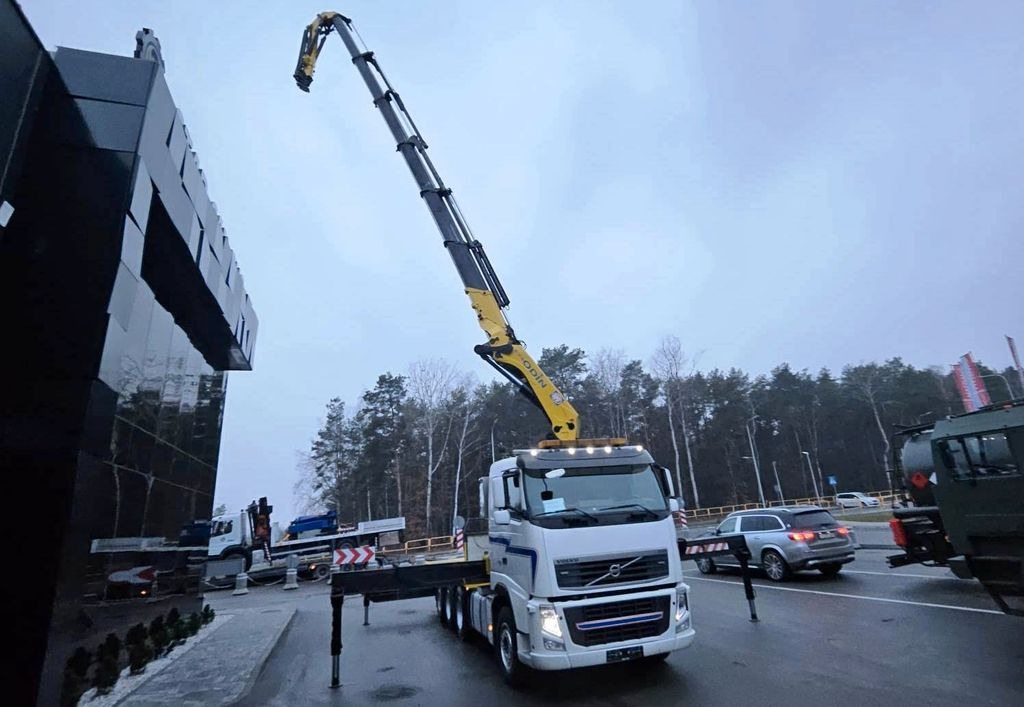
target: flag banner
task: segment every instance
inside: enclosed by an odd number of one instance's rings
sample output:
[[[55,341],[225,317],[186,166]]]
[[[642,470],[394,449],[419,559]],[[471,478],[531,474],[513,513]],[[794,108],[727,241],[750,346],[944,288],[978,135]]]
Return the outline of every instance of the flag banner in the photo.
[[[1014,339],[1007,334],[1006,337],[1017,372],[1022,391],[1024,389],[1024,368],[1021,363],[1017,348]]]
[[[967,412],[971,412],[992,403],[984,385],[980,372],[970,353],[961,356],[959,363],[954,366],[954,376],[961,399]]]

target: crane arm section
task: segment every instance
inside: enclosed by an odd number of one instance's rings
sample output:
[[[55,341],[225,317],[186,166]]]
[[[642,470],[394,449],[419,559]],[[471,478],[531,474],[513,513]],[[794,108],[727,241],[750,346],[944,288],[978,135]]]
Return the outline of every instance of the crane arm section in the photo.
[[[427,154],[427,145],[398,94],[387,80],[372,52],[363,49],[349,18],[335,12],[325,12],[318,15],[305,30],[294,77],[299,88],[308,92],[319,55],[329,34],[334,30],[340,36],[393,136],[440,233],[487,339],[486,343],[475,346],[474,351],[509,380],[547,415],[555,439],[574,441],[578,433],[578,413],[515,336],[505,311],[509,300],[480,242],[473,236],[449,188],[444,183]]]

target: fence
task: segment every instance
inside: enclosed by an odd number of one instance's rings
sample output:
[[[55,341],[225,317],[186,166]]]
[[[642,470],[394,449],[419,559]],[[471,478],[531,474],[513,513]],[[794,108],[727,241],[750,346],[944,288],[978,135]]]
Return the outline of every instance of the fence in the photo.
[[[688,520],[715,519],[737,511],[758,509],[764,507],[759,502],[742,504],[686,509],[686,516]],[[834,496],[822,496],[820,499],[816,497],[771,501],[767,503],[767,507],[772,507],[806,505],[817,505],[823,507],[837,507]],[[864,494],[880,501],[882,506],[892,501],[894,494],[888,491],[877,491]]]

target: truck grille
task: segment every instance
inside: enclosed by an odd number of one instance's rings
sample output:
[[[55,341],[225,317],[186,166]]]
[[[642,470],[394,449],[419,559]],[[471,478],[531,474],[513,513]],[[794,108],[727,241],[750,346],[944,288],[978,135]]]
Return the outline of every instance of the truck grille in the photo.
[[[562,562],[556,560],[555,567],[557,583],[560,588],[567,589],[605,586],[661,579],[668,576],[668,560],[667,551],[661,550],[632,555],[604,557]]]
[[[564,614],[573,644],[586,647],[622,641],[636,640],[660,635],[668,629],[672,599],[668,596],[658,596],[624,601],[566,608]]]

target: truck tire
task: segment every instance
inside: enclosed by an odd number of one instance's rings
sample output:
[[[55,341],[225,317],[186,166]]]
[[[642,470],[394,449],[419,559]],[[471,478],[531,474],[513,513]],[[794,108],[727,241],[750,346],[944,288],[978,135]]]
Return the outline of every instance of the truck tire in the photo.
[[[468,641],[473,631],[469,614],[469,593],[464,587],[460,586],[453,592],[454,600],[453,629],[461,641]]]
[[[321,563],[316,566],[314,571],[314,575],[316,579],[322,581],[327,579],[330,575],[330,568],[326,563]]]
[[[512,687],[522,686],[526,682],[527,674],[527,667],[520,663],[518,656],[518,640],[513,611],[510,607],[506,606],[499,611],[495,635],[495,653],[499,669],[506,684]]]
[[[767,549],[762,554],[761,565],[770,580],[777,582],[785,581],[790,575],[790,568],[780,553],[773,549]]]
[[[435,601],[438,618],[442,626],[448,626],[447,606],[448,602],[447,595],[447,588],[440,588],[435,591]]]

